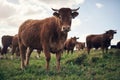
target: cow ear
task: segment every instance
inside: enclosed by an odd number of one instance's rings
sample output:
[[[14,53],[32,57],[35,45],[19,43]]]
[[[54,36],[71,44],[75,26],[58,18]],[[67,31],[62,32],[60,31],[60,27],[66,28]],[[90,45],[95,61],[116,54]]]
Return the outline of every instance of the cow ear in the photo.
[[[78,39],[79,39],[79,37],[75,38]]]
[[[59,13],[55,12],[52,14],[57,17],[59,17]]]
[[[77,12],[73,12],[72,15],[73,19],[77,16],[78,16],[79,13]]]

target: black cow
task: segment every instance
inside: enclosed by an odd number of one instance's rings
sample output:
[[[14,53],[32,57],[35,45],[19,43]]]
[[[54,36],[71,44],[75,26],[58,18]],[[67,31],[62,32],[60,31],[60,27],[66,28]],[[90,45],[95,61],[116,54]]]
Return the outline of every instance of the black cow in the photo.
[[[104,53],[104,49],[106,49],[106,53],[108,50],[108,48],[111,44],[111,39],[112,41],[114,34],[117,32],[114,30],[109,30],[105,32],[105,33],[97,35],[88,35],[86,38],[86,42],[87,46],[88,54],[90,53],[90,49],[93,48],[99,49],[97,48],[101,47],[103,53]]]

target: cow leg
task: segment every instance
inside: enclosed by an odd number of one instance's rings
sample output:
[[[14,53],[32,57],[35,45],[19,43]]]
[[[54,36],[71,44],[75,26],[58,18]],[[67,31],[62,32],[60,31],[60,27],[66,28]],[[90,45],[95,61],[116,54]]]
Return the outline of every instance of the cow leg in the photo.
[[[45,44],[43,46],[42,44],[43,51],[45,55],[46,59],[46,66],[47,72],[49,69],[49,64],[51,57],[49,50],[49,48],[47,46],[49,45]]]
[[[16,49],[14,48],[16,47],[12,47],[12,53],[11,58],[13,61],[13,57]]]
[[[46,59],[46,66],[47,72],[49,69],[49,64],[51,57],[50,52],[45,50],[44,51]]]
[[[102,52],[104,55],[104,48],[102,46]]]
[[[67,50],[67,54],[69,54],[69,50]]]
[[[19,47],[16,47],[15,54],[16,52],[16,57],[17,59],[20,55],[19,51]]]
[[[7,58],[7,56],[6,55],[8,46],[3,46],[1,53],[1,55],[4,57],[2,58]]]
[[[90,52],[90,48],[87,48],[88,55]]]
[[[60,70],[60,63],[61,57],[61,53],[56,53],[57,64],[56,62],[57,66],[58,67],[56,67],[59,72]]]
[[[40,55],[41,51],[39,50],[37,50],[37,58],[40,58]]]
[[[73,54],[73,48],[71,51],[71,54]]]
[[[7,46],[3,46],[1,53],[1,55],[3,55],[7,53],[7,49],[8,47]]]
[[[26,47],[22,44],[19,45],[20,51],[21,63],[21,69],[24,69],[25,67],[25,63],[24,63],[26,56],[25,58],[26,54]]]
[[[49,70],[49,64],[51,57],[50,53],[46,54],[48,53],[45,53],[47,64],[46,65],[46,69]]]
[[[25,66],[29,65],[29,59],[31,54],[33,50],[32,48],[27,48],[26,57],[26,59]]]
[[[108,48],[106,46],[106,53],[108,53]]]

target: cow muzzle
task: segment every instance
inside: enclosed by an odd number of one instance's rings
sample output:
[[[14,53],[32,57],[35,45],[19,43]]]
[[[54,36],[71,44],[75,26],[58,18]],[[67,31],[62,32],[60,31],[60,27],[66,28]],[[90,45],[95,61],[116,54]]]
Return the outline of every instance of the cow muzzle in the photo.
[[[108,37],[111,39],[113,39],[113,36]]]
[[[71,26],[62,26],[62,27],[61,31],[65,32],[69,32],[71,30],[70,27]]]

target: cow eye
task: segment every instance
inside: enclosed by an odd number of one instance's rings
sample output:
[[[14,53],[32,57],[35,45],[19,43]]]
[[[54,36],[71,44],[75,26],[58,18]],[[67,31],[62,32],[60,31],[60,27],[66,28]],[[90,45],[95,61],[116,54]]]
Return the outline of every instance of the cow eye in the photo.
[[[60,14],[59,18],[62,22],[63,18]]]
[[[63,16],[59,15],[59,18],[62,19],[62,17]]]

